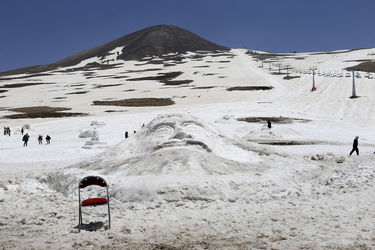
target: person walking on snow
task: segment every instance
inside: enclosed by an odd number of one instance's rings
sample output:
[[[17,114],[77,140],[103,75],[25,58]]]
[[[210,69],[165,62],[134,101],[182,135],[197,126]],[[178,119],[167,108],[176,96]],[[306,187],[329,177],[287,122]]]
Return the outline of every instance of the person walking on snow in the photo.
[[[21,131],[22,136],[24,133],[24,128],[22,126]]]
[[[271,128],[271,121],[269,120],[267,120],[267,125],[270,130]]]
[[[7,127],[7,133],[10,137],[11,134],[11,131],[9,127]]]
[[[350,153],[350,156],[355,150],[358,156],[359,155],[358,142],[359,137],[357,136],[356,136],[353,142],[353,148]]]
[[[41,134],[40,136],[39,134],[38,139],[39,144],[42,144],[43,138]]]
[[[27,132],[23,137],[23,139],[22,139],[24,142],[23,146],[27,146],[28,141],[30,136],[29,136]]]
[[[50,142],[51,138],[48,134],[45,139],[46,139],[46,143],[49,144],[50,144]]]

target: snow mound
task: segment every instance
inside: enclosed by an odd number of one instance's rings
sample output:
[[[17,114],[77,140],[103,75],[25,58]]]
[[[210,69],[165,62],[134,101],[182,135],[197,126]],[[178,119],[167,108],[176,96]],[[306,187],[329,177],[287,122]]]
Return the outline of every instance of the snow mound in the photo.
[[[132,137],[127,139],[97,156],[48,175],[48,182],[53,189],[63,192],[68,195],[76,195],[78,182],[82,178],[88,175],[101,175],[112,184],[112,195],[124,201],[161,199],[168,200],[192,199],[196,200],[226,199],[230,191],[222,189],[232,189],[229,183],[237,181],[241,175],[255,175],[258,170],[260,159],[257,153],[247,151],[231,143],[231,139],[227,137],[212,125],[191,116],[183,114],[159,115]]]

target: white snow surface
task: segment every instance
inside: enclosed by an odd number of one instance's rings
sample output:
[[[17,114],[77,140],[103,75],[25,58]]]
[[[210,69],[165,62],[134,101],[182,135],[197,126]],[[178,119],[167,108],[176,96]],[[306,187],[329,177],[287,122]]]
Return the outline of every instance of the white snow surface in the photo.
[[[288,80],[277,74],[277,66],[271,72],[240,48],[218,56],[207,51],[201,59],[191,52],[179,63],[168,61],[163,64],[116,60],[123,47],[110,51],[107,57],[89,59],[69,68],[52,71],[48,74],[16,79],[0,79],[0,85],[23,83],[45,83],[41,85],[7,88],[0,100],[0,116],[15,114],[10,108],[37,106],[68,107],[73,112],[84,112],[87,116],[60,118],[11,119],[1,118],[0,123],[13,129],[11,136],[0,135],[0,245],[5,249],[55,248],[72,249],[94,248],[135,249],[185,248],[190,249],[260,249],[375,249],[375,160],[375,79],[362,77],[356,79],[358,98],[350,99],[352,79],[345,76],[344,68],[358,64],[358,60],[374,60],[373,49],[338,51],[334,53],[295,53],[276,57],[277,62],[293,67],[291,75],[299,77]],[[101,175],[109,184],[112,223],[110,231],[103,227],[95,231],[77,230],[78,214],[78,181],[88,175]],[[171,98],[176,104],[168,106],[138,107],[98,106],[92,105],[95,100],[117,100],[129,98]],[[155,80],[128,81],[128,79],[151,76],[170,72],[183,72],[175,80],[194,80],[181,85],[167,85]],[[106,207],[83,208],[84,223],[103,221],[107,225]],[[92,62],[116,66],[98,70],[73,70]],[[271,86],[271,90],[243,91],[227,91],[228,87]],[[20,128],[26,124],[30,126],[26,131],[31,136],[28,147],[22,147]],[[317,91],[311,91],[312,81],[311,74],[303,74],[315,66],[321,74],[316,76]],[[355,136],[359,136],[360,155],[348,156]],[[84,197],[103,196],[103,190],[89,188],[83,191]],[[39,134],[52,136],[51,144],[38,145],[37,138]],[[266,128],[265,117],[282,120],[273,122],[271,129]],[[130,138],[123,138],[126,130]],[[12,78],[29,76],[24,74]],[[341,78],[337,72],[344,72]]]

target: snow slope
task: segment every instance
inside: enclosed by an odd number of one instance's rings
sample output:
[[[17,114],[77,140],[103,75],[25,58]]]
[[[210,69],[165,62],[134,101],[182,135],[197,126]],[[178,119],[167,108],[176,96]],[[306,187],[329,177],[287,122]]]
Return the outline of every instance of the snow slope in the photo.
[[[240,49],[231,50],[230,54],[188,53],[181,62],[165,61],[161,64],[148,63],[159,59],[149,58],[143,63],[117,60],[114,56],[120,48],[107,58],[94,58],[71,67],[28,78],[0,80],[0,85],[37,82],[45,84],[13,88],[7,87],[0,101],[0,116],[15,114],[9,108],[36,106],[69,107],[74,112],[84,112],[90,115],[82,117],[35,119],[0,119],[1,125],[12,127],[12,136],[0,136],[0,205],[3,212],[0,217],[0,243],[5,248],[162,248],[286,248],[290,249],[311,248],[375,248],[374,174],[375,121],[374,105],[375,79],[356,78],[358,99],[350,99],[352,78],[316,75],[317,91],[311,91],[312,81],[311,74],[298,73],[316,66],[320,72],[336,72],[354,64],[354,60],[371,59],[373,49],[349,51],[338,53],[300,53],[279,57],[277,61],[293,68],[292,76],[300,77],[287,80],[277,73],[277,66],[271,71]],[[111,230],[84,231],[77,233],[77,185],[79,180],[86,175],[101,175],[110,183],[111,206],[113,218]],[[171,98],[176,104],[168,106],[140,107],[93,106],[95,100],[118,100],[127,98]],[[128,79],[151,76],[170,72],[183,72],[175,80],[194,80],[181,85],[168,85],[156,80],[129,81]],[[98,208],[84,212],[84,221],[107,221],[105,209]],[[20,129],[25,123],[31,126],[27,131],[31,136],[28,148],[22,146]],[[360,136],[360,156],[348,156],[355,135]],[[85,63],[104,62],[111,68],[83,70]],[[39,134],[52,136],[52,145],[38,145],[36,139]],[[274,87],[268,90],[227,90],[234,87]],[[275,119],[270,130],[264,125],[267,118]],[[90,190],[84,195],[94,195],[98,190]],[[124,131],[129,131],[129,139],[124,139]],[[86,92],[81,94],[67,94],[72,92]]]

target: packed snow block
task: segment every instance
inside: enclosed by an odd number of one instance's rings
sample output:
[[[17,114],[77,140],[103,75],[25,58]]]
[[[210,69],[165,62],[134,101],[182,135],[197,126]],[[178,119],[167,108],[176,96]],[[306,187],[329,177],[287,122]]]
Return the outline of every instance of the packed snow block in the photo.
[[[92,130],[88,130],[80,132],[78,137],[81,138],[89,138],[93,137],[94,133],[94,131]]]
[[[101,127],[107,125],[103,122],[102,122],[94,120],[93,122],[92,120],[90,126]]]
[[[98,131],[94,131],[94,132],[91,138],[91,141],[99,141],[99,135]]]

